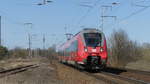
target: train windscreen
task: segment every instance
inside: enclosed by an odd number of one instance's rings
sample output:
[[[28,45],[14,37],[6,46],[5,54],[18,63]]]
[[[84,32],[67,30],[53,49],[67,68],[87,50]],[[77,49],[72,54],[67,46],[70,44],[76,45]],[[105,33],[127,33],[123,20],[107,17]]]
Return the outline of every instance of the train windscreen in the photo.
[[[87,46],[93,47],[100,46],[101,46],[102,35],[99,33],[84,33],[84,37],[86,45]]]

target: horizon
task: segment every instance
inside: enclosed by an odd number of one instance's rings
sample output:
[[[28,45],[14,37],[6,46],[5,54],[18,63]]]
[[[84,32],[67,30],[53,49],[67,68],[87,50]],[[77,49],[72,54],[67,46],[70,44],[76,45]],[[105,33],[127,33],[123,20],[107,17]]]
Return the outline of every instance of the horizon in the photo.
[[[149,22],[150,18],[149,16],[150,12],[149,6],[150,2],[147,1],[139,3],[137,0],[132,0],[132,2],[129,0],[123,1],[125,0],[107,0],[109,1],[101,0],[94,0],[90,1],[90,0],[86,1],[86,3],[82,0],[67,0],[65,1],[53,0],[53,2],[40,6],[34,4],[36,4],[42,1],[42,0],[37,1],[33,0],[33,1],[28,0],[24,1],[13,0],[13,1],[6,0],[1,2],[0,9],[0,14],[2,17],[2,44],[10,49],[17,47],[28,48],[28,34],[31,34],[32,38],[32,48],[42,48],[43,46],[43,38],[45,35],[45,44],[46,48],[50,47],[54,44],[58,45],[66,41],[65,33],[70,33],[75,34],[80,31],[84,28],[97,28],[101,30],[101,11],[102,13],[101,7],[104,5],[112,6],[111,10],[110,8],[105,9],[105,15],[108,16],[114,16],[118,17],[114,20],[114,18],[104,18],[103,31],[106,36],[106,38],[110,37],[112,32],[115,30],[122,29],[126,31],[130,39],[135,41],[139,43],[140,44],[146,43],[150,43],[150,39],[147,38],[150,34],[149,32],[150,30],[148,27],[150,26]],[[32,25],[25,25],[25,23],[32,23]],[[136,5],[144,6],[140,7]],[[111,3],[115,3],[115,5],[113,4]]]

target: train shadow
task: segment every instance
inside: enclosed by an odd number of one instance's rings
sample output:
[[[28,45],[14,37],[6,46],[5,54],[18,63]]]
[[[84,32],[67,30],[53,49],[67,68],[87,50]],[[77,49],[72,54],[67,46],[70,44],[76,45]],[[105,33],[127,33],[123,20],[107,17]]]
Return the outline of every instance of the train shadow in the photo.
[[[70,64],[64,63],[60,63],[70,67],[75,69],[81,72],[86,72],[84,71],[91,73],[98,73],[105,72],[119,75],[120,74],[124,72],[126,72],[128,71],[124,69],[120,69],[112,67],[106,67],[103,69],[97,70],[93,70],[80,68]]]
[[[86,69],[82,67],[83,68],[75,66],[70,64],[59,62],[62,64],[68,66],[81,72],[85,72],[94,73],[98,73],[102,70],[94,70]]]
[[[120,74],[124,72],[126,72],[128,71],[124,69],[120,69],[112,67],[107,67],[105,68],[101,71],[106,72],[119,75]]]
[[[59,64],[62,64],[68,66],[81,72],[85,71],[85,69],[80,68],[70,64],[66,63],[59,62],[61,63]]]

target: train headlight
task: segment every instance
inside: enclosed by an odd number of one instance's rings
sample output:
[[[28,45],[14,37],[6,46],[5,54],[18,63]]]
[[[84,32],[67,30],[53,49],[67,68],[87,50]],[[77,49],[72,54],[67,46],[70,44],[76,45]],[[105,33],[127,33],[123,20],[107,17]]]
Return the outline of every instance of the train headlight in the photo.
[[[84,48],[84,51],[87,52],[89,50],[86,48]]]
[[[100,52],[103,52],[105,50],[102,48],[100,48]]]

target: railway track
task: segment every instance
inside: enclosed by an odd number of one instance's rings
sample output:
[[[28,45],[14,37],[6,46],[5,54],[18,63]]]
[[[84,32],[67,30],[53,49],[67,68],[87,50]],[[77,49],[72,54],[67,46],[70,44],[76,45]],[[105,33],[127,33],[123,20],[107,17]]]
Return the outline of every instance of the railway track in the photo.
[[[78,70],[79,71],[88,75],[89,76],[91,76],[97,79],[97,80],[101,80],[105,82],[107,83],[105,84],[150,84],[150,72],[146,71],[142,71],[129,69],[123,70],[125,69],[110,68],[105,68],[107,69],[100,71],[102,72],[95,72],[97,73],[93,72],[85,71],[77,68],[73,66],[65,64],[69,67],[71,67]]]
[[[109,84],[150,84],[150,74],[149,74],[150,72],[146,71],[142,71],[129,69],[123,70],[125,69],[106,68],[107,69],[103,70],[99,73],[94,73],[84,72],[87,74],[96,78],[97,79],[103,80],[104,81]]]
[[[146,71],[143,71],[131,69],[123,69],[111,68],[109,67],[107,68],[100,73],[106,74],[115,75],[119,76],[118,77],[118,78],[122,78],[123,80],[123,78],[127,80],[127,79],[131,81],[134,80],[132,81],[142,82],[139,84],[145,84],[149,83],[150,84],[150,72]]]
[[[130,83],[133,84],[150,84],[150,82],[146,82],[142,80],[136,79],[135,78],[122,75],[119,75],[111,73],[105,72],[101,72],[101,74],[107,75],[115,78],[121,80],[128,82],[130,84]],[[125,84],[126,84],[126,83],[125,82]]]
[[[108,84],[150,84],[150,82],[146,82],[142,80],[136,79],[134,78],[121,75],[119,75],[111,73],[101,71],[100,73],[95,73],[83,72],[86,74],[90,76],[94,77],[99,80],[101,80],[107,83]]]
[[[6,70],[4,70],[0,71],[0,78],[2,78],[6,76],[15,74],[21,72],[25,71],[29,69],[38,67],[38,65],[37,65],[33,64],[35,65],[30,65],[18,67]]]

